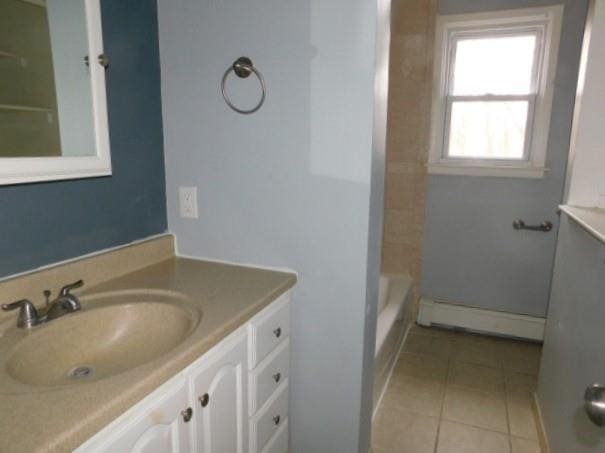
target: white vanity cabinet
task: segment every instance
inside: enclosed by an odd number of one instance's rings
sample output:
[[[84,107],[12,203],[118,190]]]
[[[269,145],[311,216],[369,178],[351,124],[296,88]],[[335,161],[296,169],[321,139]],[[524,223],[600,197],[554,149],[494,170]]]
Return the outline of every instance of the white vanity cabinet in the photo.
[[[249,324],[249,404],[250,426],[249,453],[285,453],[287,449],[288,392],[290,333],[290,306],[287,295],[274,303],[271,310],[259,313]],[[282,448],[285,442],[286,448]]]
[[[288,448],[288,383],[290,351],[290,292],[286,292],[267,307],[178,374],[135,405],[74,451],[78,453],[255,453],[286,453]]]
[[[187,419],[190,413],[188,387],[186,378],[179,377],[158,389],[102,431],[76,450],[76,452],[114,453],[121,452],[144,453],[188,453],[194,451],[191,447],[191,439]]]
[[[246,331],[241,333],[230,339],[216,351],[215,357],[204,357],[202,364],[191,371],[190,382],[190,389],[196,404],[195,415],[194,444],[198,453],[226,452],[245,453],[247,446],[247,399],[245,398],[247,381],[247,340]]]

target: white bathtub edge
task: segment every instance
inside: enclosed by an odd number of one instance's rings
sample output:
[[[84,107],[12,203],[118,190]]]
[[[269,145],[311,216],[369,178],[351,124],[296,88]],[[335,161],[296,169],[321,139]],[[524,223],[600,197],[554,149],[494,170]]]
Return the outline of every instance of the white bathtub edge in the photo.
[[[372,421],[373,421],[377,413],[383,398],[385,394],[389,384],[395,367],[397,363],[397,359],[401,353],[409,332],[414,323],[410,322],[406,328],[395,358],[392,363],[386,380],[374,406],[372,417]]]

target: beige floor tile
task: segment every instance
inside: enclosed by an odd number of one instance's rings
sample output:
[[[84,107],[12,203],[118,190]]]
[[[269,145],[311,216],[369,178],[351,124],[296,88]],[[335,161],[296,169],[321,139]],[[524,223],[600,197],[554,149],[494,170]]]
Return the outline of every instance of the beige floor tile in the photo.
[[[510,448],[509,437],[505,434],[494,432],[456,423],[446,421],[442,421],[440,427],[437,449],[437,453],[510,453]]]
[[[453,362],[450,366],[448,378],[448,386],[454,386],[491,393],[501,396],[504,394],[504,379],[502,370],[499,368],[489,367],[469,363],[459,362]]]
[[[500,356],[503,368],[508,371],[533,375],[536,376],[539,371],[540,362],[542,349],[541,345],[533,343],[517,341],[509,341],[500,345]]]
[[[510,397],[507,397],[507,405],[510,429],[510,435],[538,441],[538,435],[532,405],[532,400],[528,398]]]
[[[505,401],[503,397],[488,393],[454,387],[448,387],[446,393],[442,417],[444,419],[501,432],[508,433],[508,428],[506,406]]]
[[[405,376],[426,379],[444,381],[447,375],[447,364],[442,360],[429,356],[424,356],[405,352],[400,354],[397,362],[394,368],[391,382],[396,386],[401,376]]]
[[[541,453],[541,449],[539,443],[535,441],[513,437],[511,437],[512,453]]]
[[[504,372],[505,378],[505,386],[507,395],[513,397],[532,398],[537,388],[537,380],[535,376],[524,374],[506,371]]]
[[[448,362],[452,348],[452,342],[448,339],[424,335],[410,334],[407,337],[403,349],[404,352],[430,356]]]
[[[381,404],[381,408],[405,410],[419,414],[438,417],[440,415],[445,393],[445,382],[408,377],[404,377],[400,385],[389,385],[386,391]]]
[[[452,340],[456,340],[461,338],[465,336],[466,334],[460,331],[452,329],[432,327],[425,327],[415,324],[410,328],[410,334],[425,335],[430,336]]]
[[[454,361],[482,365],[490,367],[501,367],[501,362],[500,358],[501,352],[499,344],[490,338],[477,336],[466,336],[460,340],[455,342],[452,354]]]
[[[436,440],[439,422],[438,418],[434,417],[430,417],[397,409],[389,409],[381,408],[377,414],[374,423],[372,434],[372,447],[373,451],[382,452],[402,453],[407,452],[414,453],[433,452]]]

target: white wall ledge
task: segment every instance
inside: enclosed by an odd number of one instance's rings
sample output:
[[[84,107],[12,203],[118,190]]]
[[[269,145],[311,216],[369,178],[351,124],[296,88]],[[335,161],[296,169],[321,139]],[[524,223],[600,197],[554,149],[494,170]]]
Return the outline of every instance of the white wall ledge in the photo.
[[[566,214],[580,225],[596,238],[605,244],[605,209],[597,208],[576,207],[567,205],[560,205],[559,208],[562,212]]]

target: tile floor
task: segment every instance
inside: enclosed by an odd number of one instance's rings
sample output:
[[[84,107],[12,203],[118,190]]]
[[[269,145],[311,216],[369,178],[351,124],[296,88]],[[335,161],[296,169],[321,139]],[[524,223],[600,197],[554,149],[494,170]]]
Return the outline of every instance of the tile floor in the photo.
[[[535,387],[542,346],[536,344],[438,329],[412,326],[373,424],[372,453],[540,453],[540,448],[532,408],[532,397]]]

